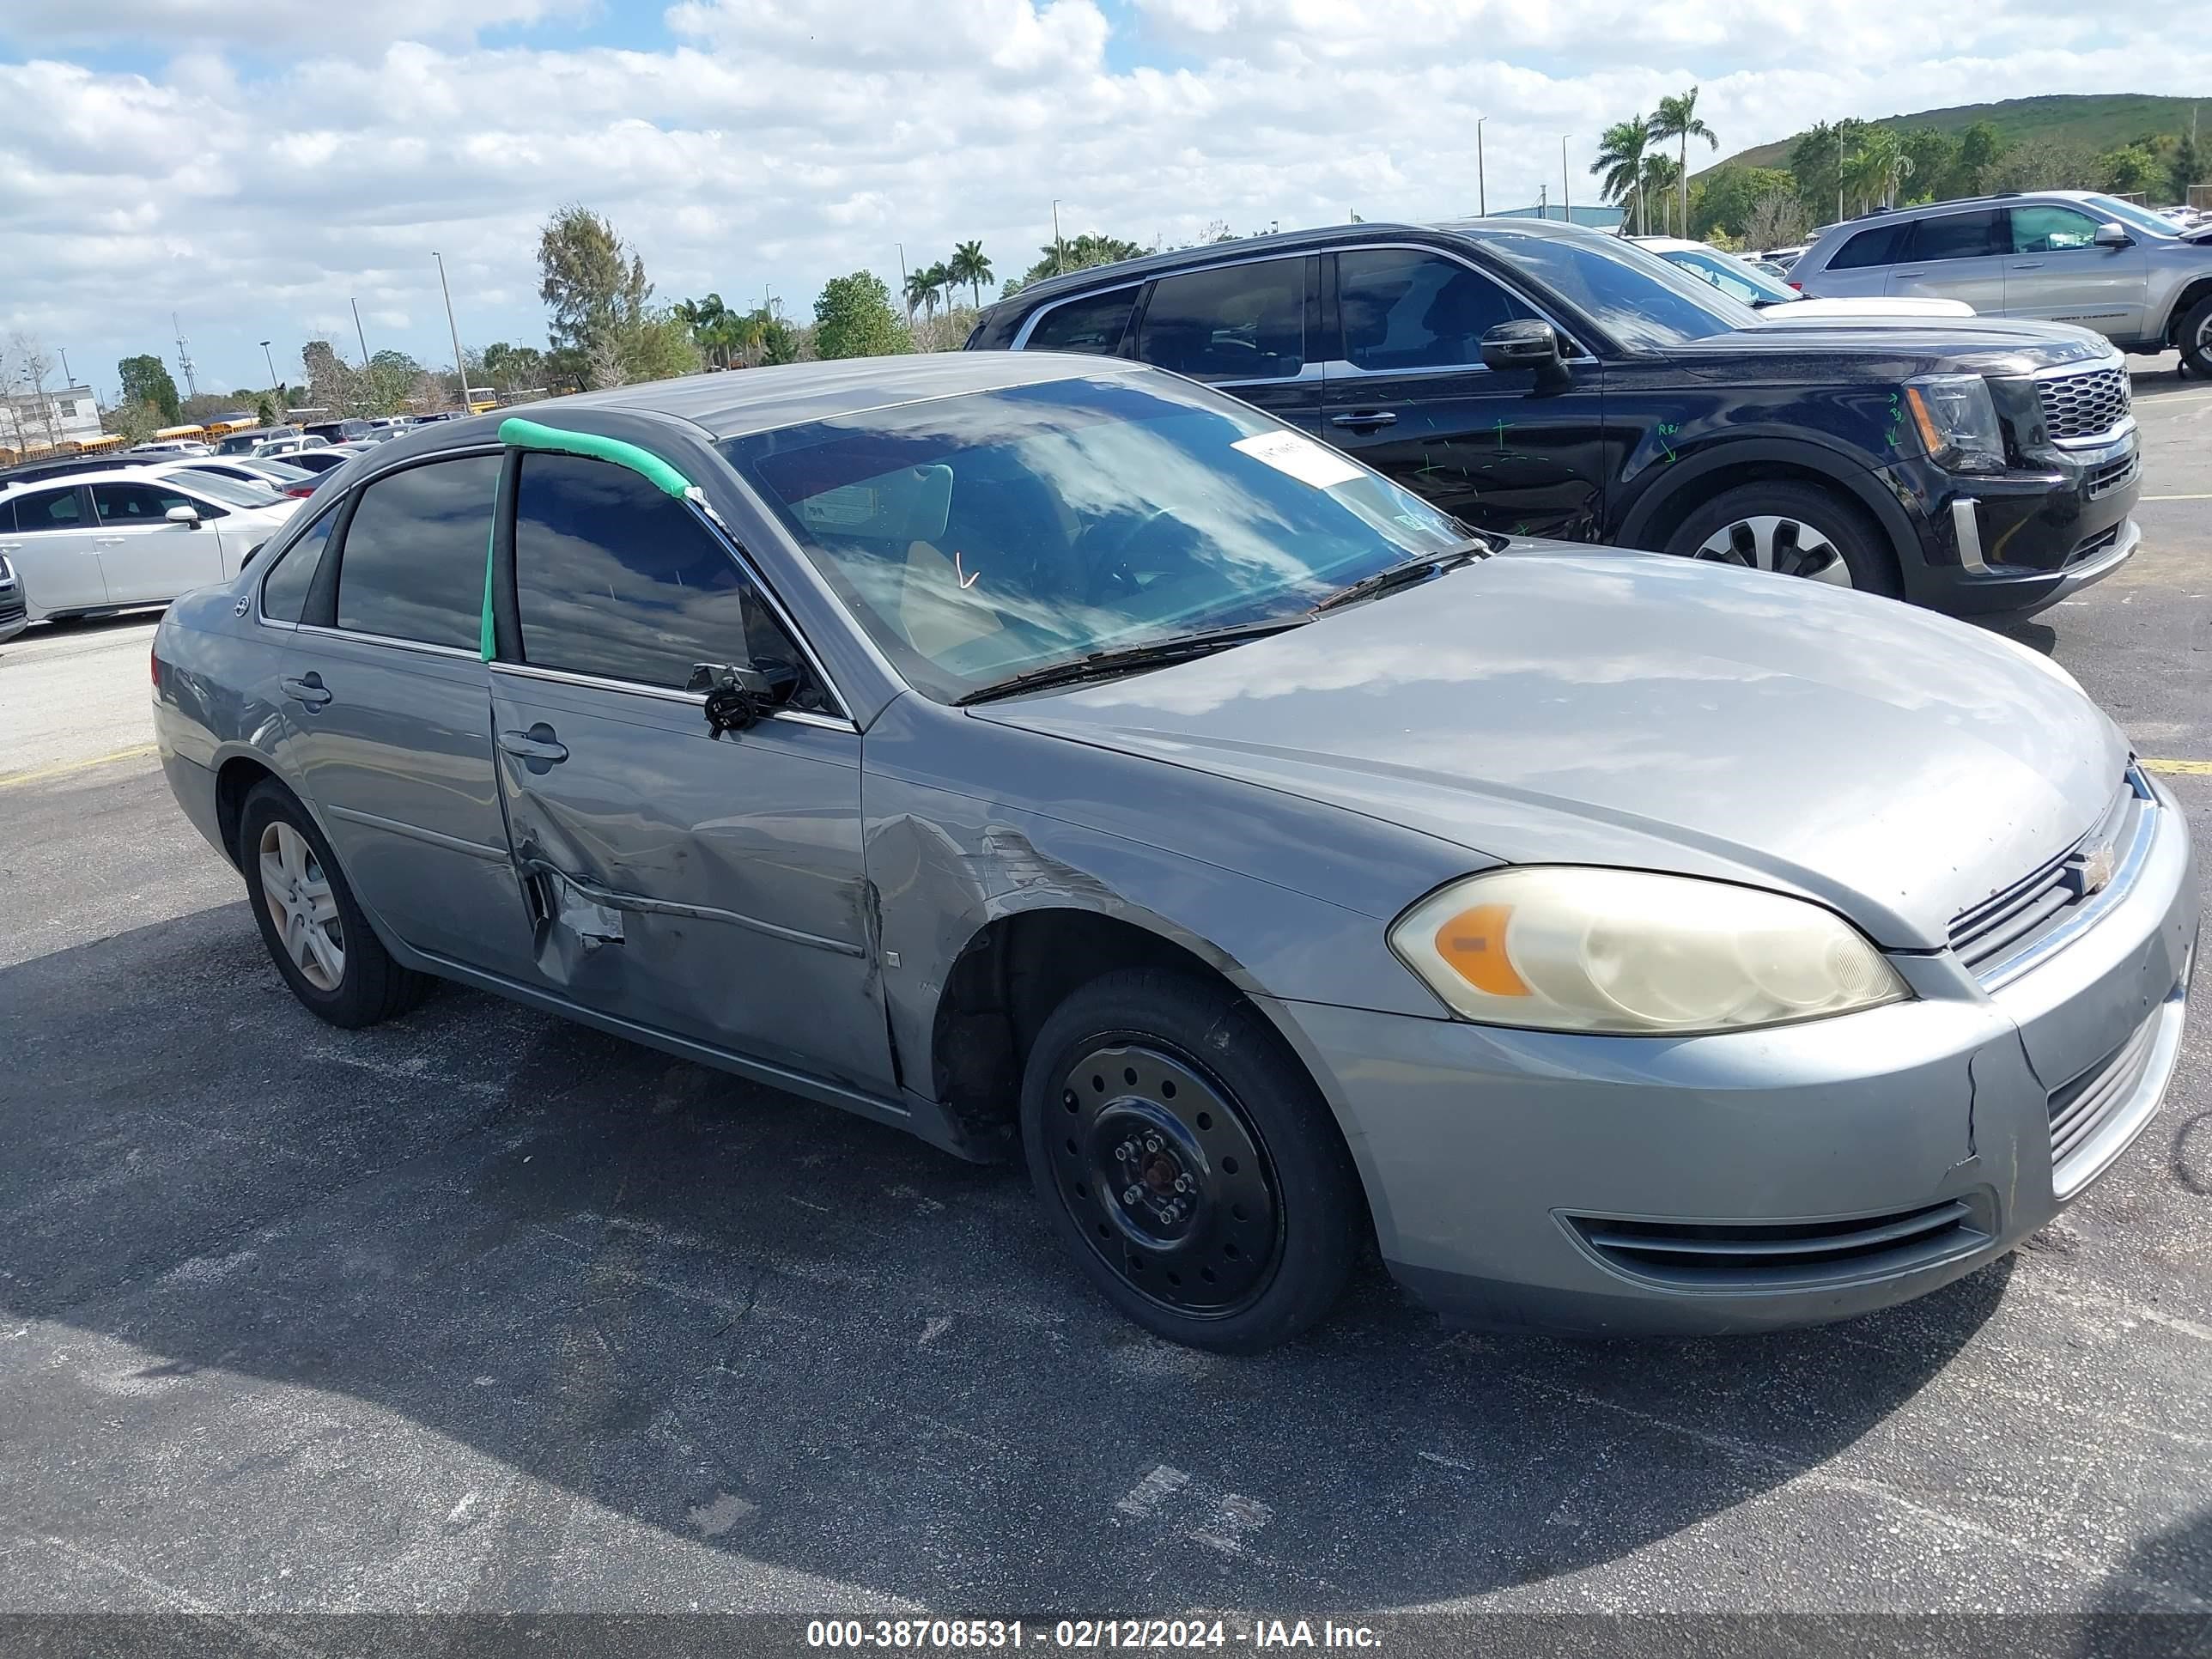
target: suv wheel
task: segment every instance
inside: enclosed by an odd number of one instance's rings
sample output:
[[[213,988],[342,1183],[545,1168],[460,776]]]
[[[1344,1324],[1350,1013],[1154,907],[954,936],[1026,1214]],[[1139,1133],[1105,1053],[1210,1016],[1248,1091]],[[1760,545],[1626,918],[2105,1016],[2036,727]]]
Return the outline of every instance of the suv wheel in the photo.
[[[2196,301],[2184,316],[2176,337],[2183,367],[2190,373],[2202,378],[2212,378],[2212,294]]]
[[[1078,989],[1047,1019],[1030,1050],[1022,1091],[1022,1126],[1030,1173],[1051,1226],[1088,1277],[1127,1318],[1168,1340],[1225,1352],[1254,1352],[1286,1340],[1322,1318],[1340,1296],[1365,1236],[1364,1204],[1349,1154],[1325,1101],[1265,1018],[1231,988],[1167,972],[1124,969]]]
[[[1770,571],[1893,597],[1901,591],[1895,560],[1863,512],[1825,489],[1793,482],[1748,483],[1726,491],[1691,513],[1669,539],[1665,551],[1698,559]]]

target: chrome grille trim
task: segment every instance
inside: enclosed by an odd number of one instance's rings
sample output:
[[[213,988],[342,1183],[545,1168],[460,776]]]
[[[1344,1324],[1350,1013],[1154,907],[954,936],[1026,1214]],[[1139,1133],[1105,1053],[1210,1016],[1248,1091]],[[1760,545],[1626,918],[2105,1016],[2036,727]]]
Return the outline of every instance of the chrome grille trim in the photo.
[[[2087,445],[2107,441],[2115,429],[2131,417],[2131,380],[2124,364],[2081,370],[2047,371],[2035,378],[2037,393],[2050,437],[2059,445]]]

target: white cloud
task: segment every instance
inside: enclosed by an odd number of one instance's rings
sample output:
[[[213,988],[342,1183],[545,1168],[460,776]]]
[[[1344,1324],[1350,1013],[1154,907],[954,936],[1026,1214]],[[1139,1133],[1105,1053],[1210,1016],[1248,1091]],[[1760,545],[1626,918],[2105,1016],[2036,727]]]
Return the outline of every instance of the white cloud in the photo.
[[[1932,13],[1873,7],[1781,9],[1747,28],[1741,8],[1709,0],[1577,0],[1532,7],[1522,0],[1140,0],[1113,26],[1095,0],[977,0],[940,6],[685,0],[637,51],[563,44],[566,23],[593,14],[586,0],[399,0],[313,13],[315,28],[293,40],[280,14],[204,0],[133,0],[95,12],[53,0],[11,0],[0,45],[48,55],[1,64],[0,330],[29,329],[107,386],[118,356],[170,347],[174,308],[209,380],[223,389],[262,379],[259,338],[295,343],[321,330],[356,353],[349,301],[358,300],[372,349],[395,344],[431,362],[450,356],[432,250],[443,252],[464,340],[543,338],[533,251],[544,216],[568,200],[604,210],[641,250],[664,298],[708,290],[748,304],[769,289],[801,316],[824,277],[865,265],[896,283],[899,243],[916,264],[980,237],[1003,276],[1021,270],[1048,238],[1055,198],[1062,229],[1186,241],[1217,218],[1239,228],[1463,213],[1478,200],[1473,122],[1485,115],[1489,203],[1514,205],[1560,187],[1559,134],[1571,132],[1569,189],[1584,199],[1594,134],[1692,82],[1726,153],[1843,113],[1870,116],[2050,91],[2212,89],[2212,43],[2172,32],[2169,9],[2124,0],[2094,12],[2008,0]],[[481,46],[484,29],[551,20],[523,46]],[[126,40],[147,73],[110,68]]]

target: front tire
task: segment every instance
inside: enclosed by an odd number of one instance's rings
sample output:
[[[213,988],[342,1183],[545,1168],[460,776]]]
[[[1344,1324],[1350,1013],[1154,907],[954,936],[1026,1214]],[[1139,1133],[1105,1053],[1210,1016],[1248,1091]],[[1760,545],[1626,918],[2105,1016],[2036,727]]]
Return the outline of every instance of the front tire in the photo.
[[[1031,1047],[1022,1090],[1022,1125],[1030,1176],[1050,1225],[1091,1282],[1128,1318],[1156,1334],[1186,1346],[1231,1352],[1255,1352],[1284,1342],[1322,1320],[1339,1297],[1366,1235],[1365,1213],[1354,1168],[1331,1113],[1310,1078],[1252,1004],[1227,987],[1172,972],[1135,969],[1107,975],[1073,993],[1047,1020]]]
[[[349,1030],[393,1018],[419,1002],[434,981],[398,964],[376,939],[320,830],[290,793],[266,781],[250,792],[241,809],[238,847],[252,906],[270,958],[300,1002],[330,1024]]]
[[[2212,294],[2197,301],[2185,313],[2178,331],[2176,343],[2180,353],[2182,368],[2189,374],[2200,378],[2212,378]]]
[[[1692,512],[1668,540],[1665,551],[1702,560],[1771,571],[1894,598],[1901,592],[1896,558],[1864,512],[1826,489],[1793,481],[1747,483],[1725,491]]]

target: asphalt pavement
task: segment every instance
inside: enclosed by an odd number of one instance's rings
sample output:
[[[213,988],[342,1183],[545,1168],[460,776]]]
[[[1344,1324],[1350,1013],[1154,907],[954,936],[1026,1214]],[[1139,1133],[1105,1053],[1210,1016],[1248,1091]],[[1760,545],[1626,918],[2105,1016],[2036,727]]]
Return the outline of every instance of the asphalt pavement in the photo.
[[[148,754],[143,620],[39,630],[0,650],[0,1610],[939,1612],[1119,1614],[1389,1609],[2212,1611],[2212,1018],[2200,997],[2166,1109],[2117,1170],[2016,1256],[1915,1304],[1839,1327],[1728,1341],[1583,1343],[1445,1334],[1374,1272],[1318,1335],[1256,1360],[1200,1356],[1140,1335],[1087,1291],[1042,1228],[1018,1170],[966,1167],[890,1131],[456,988],[391,1026],[343,1034],[301,1009],[266,962],[236,877],[184,823]],[[2054,653],[2167,770],[2212,871],[2212,387],[2166,368],[2136,382],[2148,454],[2143,551],[2116,577],[2011,632]]]

